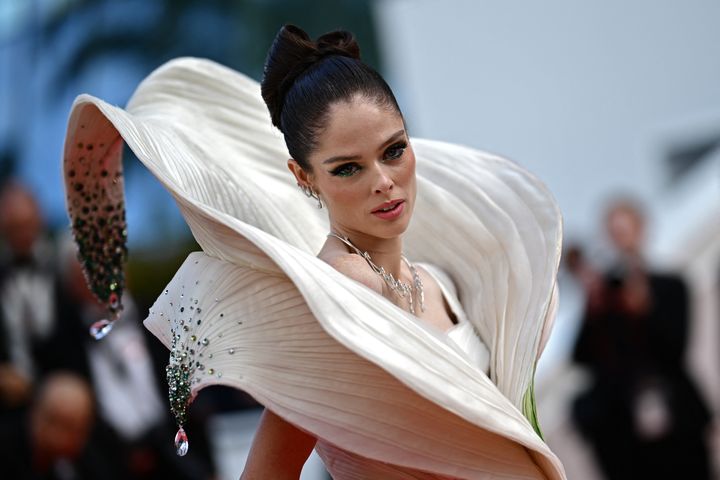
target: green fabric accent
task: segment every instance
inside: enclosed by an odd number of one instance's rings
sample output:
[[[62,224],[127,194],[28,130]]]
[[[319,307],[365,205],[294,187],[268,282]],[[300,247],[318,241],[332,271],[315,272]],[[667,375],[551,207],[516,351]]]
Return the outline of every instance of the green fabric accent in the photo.
[[[533,368],[533,374],[531,378],[531,382],[523,397],[523,414],[529,421],[540,438],[544,440],[544,437],[540,425],[537,412],[537,407],[535,399],[534,386],[534,381],[536,365]]]

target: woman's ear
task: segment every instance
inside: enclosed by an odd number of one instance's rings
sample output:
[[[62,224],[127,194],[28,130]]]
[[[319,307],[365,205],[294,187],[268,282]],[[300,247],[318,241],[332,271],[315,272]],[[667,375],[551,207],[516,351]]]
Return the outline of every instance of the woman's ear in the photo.
[[[295,177],[299,185],[312,186],[310,175],[303,169],[297,161],[291,158],[287,163],[289,169]]]

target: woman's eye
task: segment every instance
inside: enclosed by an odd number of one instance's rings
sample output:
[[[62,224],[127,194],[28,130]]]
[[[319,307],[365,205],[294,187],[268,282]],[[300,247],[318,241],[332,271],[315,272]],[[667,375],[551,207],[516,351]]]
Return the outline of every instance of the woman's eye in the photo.
[[[357,164],[353,163],[348,163],[342,165],[331,171],[332,175],[344,177],[348,177],[356,173],[360,168]]]
[[[402,143],[395,144],[389,147],[385,152],[385,159],[390,160],[396,159],[401,157],[407,147],[406,143],[402,142]]]

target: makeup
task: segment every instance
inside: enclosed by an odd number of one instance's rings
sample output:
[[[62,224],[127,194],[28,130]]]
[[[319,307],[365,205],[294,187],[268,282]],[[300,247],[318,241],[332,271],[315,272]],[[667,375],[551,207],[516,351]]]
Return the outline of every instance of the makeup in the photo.
[[[393,200],[382,205],[372,211],[372,214],[382,219],[387,220],[393,220],[399,217],[402,213],[404,209],[405,201],[403,200]]]

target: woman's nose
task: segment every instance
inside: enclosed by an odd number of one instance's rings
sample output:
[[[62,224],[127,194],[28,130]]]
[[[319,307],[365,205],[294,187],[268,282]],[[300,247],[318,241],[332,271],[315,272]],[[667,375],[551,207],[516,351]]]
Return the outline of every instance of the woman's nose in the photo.
[[[393,189],[394,183],[392,179],[381,165],[378,169],[378,175],[376,179],[374,193],[384,193]]]

